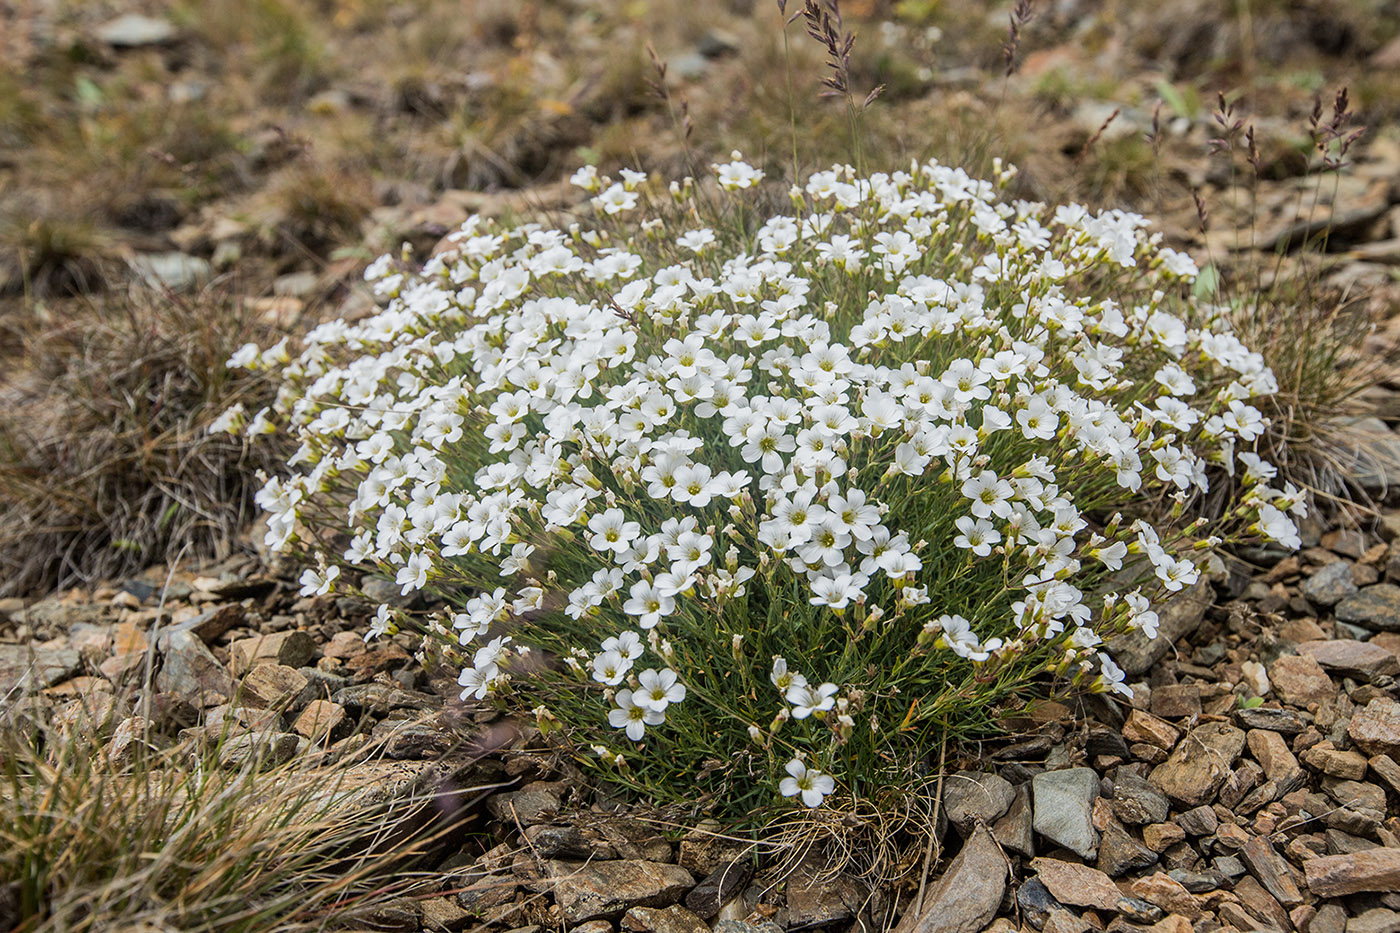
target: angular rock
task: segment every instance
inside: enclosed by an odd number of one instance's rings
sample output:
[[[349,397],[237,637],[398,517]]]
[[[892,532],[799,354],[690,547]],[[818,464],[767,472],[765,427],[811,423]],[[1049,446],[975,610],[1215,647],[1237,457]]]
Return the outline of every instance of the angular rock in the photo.
[[[1007,876],[1007,861],[989,832],[984,827],[975,827],[946,871],[927,893],[921,913],[916,917],[910,909],[896,928],[895,933],[980,933],[994,917],[1005,893]]]
[[[1245,876],[1236,883],[1233,892],[1240,903],[1248,912],[1269,928],[1279,930],[1289,929],[1291,923],[1284,908],[1260,883],[1255,877]]]
[[[1307,724],[1299,714],[1291,710],[1259,707],[1257,708],[1237,710],[1234,715],[1237,725],[1249,729],[1263,729],[1290,736],[1299,734],[1306,729]]]
[[[1400,673],[1400,658],[1378,645],[1349,639],[1330,640],[1306,642],[1298,646],[1298,653],[1312,656],[1324,669],[1354,676],[1369,682],[1378,676],[1393,676]]]
[[[1400,755],[1400,704],[1384,696],[1373,700],[1352,716],[1348,730],[1348,735],[1358,748],[1368,755],[1388,755],[1394,758]]]
[[[709,925],[691,911],[679,905],[673,905],[664,908],[634,907],[627,911],[621,922],[622,929],[634,933],[710,933]]]
[[[149,748],[148,739],[151,731],[149,721],[139,716],[126,718],[116,726],[106,747],[109,761],[117,768],[124,768],[131,763],[141,749]]]
[[[513,826],[517,822],[523,826],[549,822],[558,817],[562,804],[560,796],[554,787],[538,782],[518,791],[494,794],[486,800],[488,809],[499,820]]]
[[[1015,798],[1005,814],[992,827],[993,838],[1003,847],[1027,857],[1034,856],[1032,808],[1029,787],[1026,783],[1016,788]]]
[[[1164,822],[1170,809],[1168,799],[1148,781],[1125,769],[1120,769],[1114,782],[1113,811],[1118,818],[1128,825],[1139,825]]]
[[[1183,807],[1194,807],[1209,803],[1229,776],[1231,766],[1244,747],[1245,735],[1240,730],[1223,723],[1206,723],[1189,732],[1176,747],[1167,761],[1153,769],[1148,780],[1170,799]]]
[[[1106,873],[1089,866],[1046,857],[1037,857],[1031,861],[1030,867],[1054,897],[1063,904],[1085,907],[1100,910],[1112,910],[1122,894]]]
[[[1400,794],[1400,765],[1391,757],[1384,755],[1372,756],[1368,763],[1372,773],[1390,787],[1393,792]]]
[[[819,860],[804,860],[786,880],[786,902],[790,926],[797,928],[821,925],[854,917],[869,896],[866,886],[845,873],[838,873],[833,877]]]
[[[229,738],[219,746],[218,763],[225,768],[236,769],[252,765],[262,768],[273,767],[288,761],[296,755],[303,740],[293,734],[269,731],[243,733]]]
[[[245,705],[283,710],[290,708],[309,682],[308,678],[293,667],[269,663],[255,666],[244,677],[237,688]]]
[[[1400,890],[1400,849],[1379,848],[1356,853],[1322,857],[1305,861],[1303,865],[1307,886],[1312,893],[1319,897],[1335,897],[1370,891],[1386,892]]]
[[[1346,926],[1347,933],[1400,933],[1400,913],[1383,907],[1377,907],[1366,911],[1348,920]]]
[[[1218,824],[1218,817],[1210,806],[1202,805],[1183,812],[1176,819],[1176,823],[1189,834],[1195,836],[1210,835],[1216,831]]]
[[[115,48],[135,48],[169,43],[176,37],[176,29],[169,21],[134,13],[127,13],[107,22],[97,29],[95,35],[98,40]]]
[[[1320,568],[1305,580],[1300,587],[1303,596],[1315,605],[1322,607],[1330,607],[1345,598],[1357,592],[1357,587],[1353,579],[1352,564],[1346,561],[1338,561]]]
[[[443,702],[433,695],[399,688],[380,683],[369,683],[347,687],[336,692],[331,699],[354,713],[364,712],[381,715],[400,709],[423,710],[439,708]]]
[[[1354,750],[1337,750],[1330,741],[1324,741],[1303,751],[1301,757],[1305,764],[1328,775],[1349,780],[1360,780],[1364,778],[1367,767],[1367,758]]]
[[[308,739],[317,740],[328,736],[334,738],[348,722],[348,716],[344,708],[338,704],[327,700],[312,700],[302,711],[293,724],[293,731]]]
[[[1302,769],[1285,740],[1279,733],[1265,730],[1253,730],[1247,734],[1247,743],[1251,753],[1263,768],[1266,777],[1290,788],[1302,779]]]
[[[1269,894],[1285,907],[1292,907],[1302,903],[1302,895],[1293,879],[1289,865],[1276,851],[1265,836],[1256,836],[1251,838],[1240,851],[1242,859],[1250,871]]]
[[[1123,737],[1130,742],[1147,744],[1169,752],[1174,747],[1180,736],[1180,730],[1160,718],[1139,710],[1131,710],[1123,727]]]
[[[187,630],[171,632],[159,637],[158,646],[163,655],[162,667],[156,678],[156,685],[160,691],[179,695],[195,706],[201,708],[225,703],[234,691],[233,681],[229,674],[213,655],[198,636]]]
[[[1162,822],[1147,825],[1143,827],[1143,837],[1144,843],[1152,852],[1161,853],[1186,839],[1186,831],[1176,823]]]
[[[1200,625],[1207,610],[1214,600],[1214,591],[1209,582],[1204,579],[1178,593],[1158,607],[1159,630],[1157,639],[1148,638],[1140,629],[1111,639],[1108,644],[1108,651],[1127,675],[1134,676],[1144,673],[1162,658],[1177,640],[1194,632]]]
[[[1143,868],[1158,862],[1158,853],[1139,842],[1127,833],[1117,821],[1110,821],[1101,834],[1096,865],[1099,870],[1112,877],[1118,877],[1134,870]]]
[[[524,835],[533,853],[537,853],[540,857],[566,860],[609,859],[616,857],[613,848],[594,833],[586,834],[577,827],[538,824],[525,826]]]
[[[1400,586],[1388,583],[1380,583],[1362,588],[1355,594],[1339,602],[1334,610],[1337,620],[1361,625],[1368,629],[1391,632],[1400,631]]]
[[[236,676],[241,676],[257,665],[268,664],[277,664],[292,668],[299,668],[307,665],[315,654],[317,645],[308,632],[292,630],[261,635],[235,641],[230,646],[231,665]]]
[[[68,679],[82,670],[82,659],[79,651],[68,647],[61,647],[0,644],[0,698],[7,704],[29,690],[39,690]]]
[[[1038,773],[1032,780],[1033,810],[1033,825],[1036,832],[1086,859],[1093,859],[1096,854],[1098,835],[1092,824],[1092,805],[1099,792],[1099,777],[1088,767]]]
[[[945,778],[943,790],[943,812],[949,821],[965,836],[978,821],[989,826],[1007,812],[1015,796],[1015,791],[1009,782],[994,773],[971,771],[961,771]]]
[[[689,872],[677,865],[636,860],[580,862],[545,860],[545,877],[553,882],[555,896],[566,921],[574,924],[594,919],[619,916],[634,907],[664,907],[676,903],[695,882]]]
[[[1330,701],[1335,695],[1336,688],[1321,665],[1311,656],[1286,655],[1277,659],[1269,669],[1269,676],[1275,691],[1284,702],[1296,706],[1305,707],[1310,703],[1322,703]]]
[[[1182,884],[1160,871],[1150,876],[1136,880],[1131,884],[1130,889],[1134,895],[1170,913],[1181,915],[1191,920],[1199,919],[1203,912],[1196,899]]]
[[[721,908],[741,892],[751,876],[752,868],[748,861],[736,861],[719,868],[703,879],[685,897],[685,906],[696,915],[705,920],[710,920],[720,913]]]
[[[1153,715],[1167,720],[1187,718],[1201,715],[1202,707],[1199,688],[1195,685],[1172,685],[1168,684],[1154,689],[1151,695],[1151,711]]]

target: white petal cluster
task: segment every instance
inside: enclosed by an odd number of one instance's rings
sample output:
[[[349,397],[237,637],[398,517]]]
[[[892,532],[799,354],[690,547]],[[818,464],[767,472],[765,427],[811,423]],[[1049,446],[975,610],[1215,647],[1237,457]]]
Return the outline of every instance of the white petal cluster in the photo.
[[[610,735],[641,743],[679,714],[704,718],[732,691],[777,769],[779,738],[826,764],[826,772],[791,759],[781,790],[813,807],[836,790],[831,751],[852,737],[858,712],[868,712],[870,733],[897,726],[870,712],[882,673],[836,649],[815,684],[776,661],[770,674],[777,696],[720,676],[717,658],[689,654],[698,627],[717,625],[726,606],[789,606],[750,623],[799,658],[807,624],[824,626],[825,637],[899,644],[901,672],[910,664],[1045,665],[1089,688],[1127,690],[1103,644],[1129,627],[1156,632],[1148,594],[1111,590],[1109,576],[1134,569],[1150,595],[1192,585],[1206,538],[1102,513],[1136,501],[1186,502],[1206,490],[1213,473],[1240,471],[1245,493],[1234,515],[1256,535],[1297,546],[1298,490],[1271,488],[1275,470],[1252,452],[1268,425],[1255,400],[1277,388],[1264,362],[1229,333],[1224,310],[1192,304],[1184,286],[1198,273],[1190,258],[1163,247],[1137,214],[1003,200],[997,184],[934,162],[863,178],[847,165],[816,173],[792,192],[792,213],[763,216],[741,229],[699,221],[697,186],[688,179],[638,228],[620,216],[653,206],[644,175],[628,172],[617,182],[584,168],[572,180],[591,194],[597,228],[500,227],[474,217],[420,270],[381,258],[365,274],[383,309],[359,323],[329,322],[311,332],[299,357],[245,348],[232,363],[280,369],[285,387],[258,432],[275,422],[296,452],[260,494],[272,548],[315,548],[304,527],[347,534],[344,563],[387,574],[403,591],[468,592],[449,621],[463,650],[462,695],[482,698],[529,690],[530,677],[571,677]],[[721,197],[748,204],[764,175],[737,157],[714,167]],[[744,635],[724,632],[735,666],[754,666]],[[326,593],[336,576],[321,568],[302,577],[305,593]],[[529,645],[551,649],[564,666],[519,663]],[[241,411],[219,422],[223,430],[243,424]]]

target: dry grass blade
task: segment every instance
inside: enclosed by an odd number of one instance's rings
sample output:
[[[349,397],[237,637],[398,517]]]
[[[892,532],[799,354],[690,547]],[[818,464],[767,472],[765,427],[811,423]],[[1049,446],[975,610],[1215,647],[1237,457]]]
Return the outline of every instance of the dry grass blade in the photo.
[[[184,745],[162,752],[142,750],[127,762],[110,756],[94,733],[62,734],[48,725],[17,727],[13,717],[0,731],[0,880],[0,927],[31,933],[58,933],[139,928],[228,933],[312,930],[355,920],[391,901],[441,886],[437,874],[414,871],[414,861],[459,828],[459,822],[432,823],[439,809],[432,788],[423,787],[387,803],[362,805],[362,788],[349,761],[327,765],[313,746],[287,763],[264,769],[260,760],[232,770],[211,765],[218,745],[199,754]]]
[[[93,303],[62,324],[38,322],[22,335],[24,366],[10,373],[0,418],[0,594],[26,593],[116,575],[163,558],[190,543],[196,552],[213,552],[250,518],[255,468],[241,441],[208,434],[208,425],[228,406],[240,401],[253,411],[270,401],[270,388],[258,377],[225,368],[227,357],[245,341],[269,338],[271,331],[253,321],[229,291],[214,289],[189,297],[139,291]]]

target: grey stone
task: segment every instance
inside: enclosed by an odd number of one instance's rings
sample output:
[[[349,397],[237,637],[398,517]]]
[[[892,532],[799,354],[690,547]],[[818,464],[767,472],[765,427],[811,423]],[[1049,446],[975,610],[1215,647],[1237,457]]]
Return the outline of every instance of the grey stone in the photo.
[[[1335,608],[1337,620],[1361,624],[1369,629],[1385,631],[1400,631],[1400,586],[1389,583],[1378,583],[1361,589],[1355,594],[1341,601]]]
[[[212,276],[212,265],[205,259],[178,252],[138,254],[129,259],[130,268],[149,286],[179,292],[191,291]]]
[[[292,630],[256,636],[235,641],[230,646],[231,664],[235,675],[243,675],[259,665],[276,664],[297,669],[308,664],[316,652],[316,643],[309,633],[298,630]]]
[[[1245,733],[1225,723],[1206,723],[1189,732],[1172,752],[1167,761],[1153,769],[1148,779],[1171,800],[1184,807],[1194,807],[1209,803],[1230,775],[1231,766],[1245,746]]]
[[[1266,837],[1254,835],[1239,852],[1249,870],[1271,896],[1286,907],[1298,906],[1303,900],[1302,895],[1292,877],[1289,865],[1276,851]]]
[[[172,631],[159,639],[163,658],[162,666],[156,678],[156,686],[162,692],[174,693],[184,698],[196,707],[208,707],[226,702],[234,691],[233,679],[193,631]]]
[[[1021,784],[1016,790],[1014,799],[1007,811],[992,827],[992,832],[995,839],[1003,848],[1009,849],[1027,857],[1034,856],[1032,809],[1029,784]]]
[[[1346,926],[1346,933],[1400,933],[1400,913],[1380,906],[1366,911],[1348,920]]]
[[[1111,639],[1108,643],[1109,652],[1128,676],[1143,674],[1163,657],[1175,641],[1194,632],[1201,624],[1206,610],[1214,600],[1214,590],[1207,581],[1202,580],[1178,593],[1158,607],[1159,623],[1158,637],[1153,640],[1140,631],[1134,631]]]
[[[1306,729],[1307,723],[1299,714],[1291,710],[1258,707],[1251,709],[1240,709],[1235,712],[1235,722],[1246,729],[1263,729],[1290,736],[1299,734]]]
[[[1352,565],[1346,561],[1338,561],[1320,568],[1305,580],[1300,587],[1302,594],[1316,606],[1330,607],[1358,591],[1353,577]]]
[[[1114,793],[1111,805],[1116,816],[1125,823],[1131,825],[1141,825],[1165,821],[1170,808],[1166,796],[1144,778],[1124,769],[1120,769],[1114,782]]]
[[[1099,792],[1099,778],[1093,770],[1088,768],[1072,768],[1059,771],[1042,772],[1032,779],[1033,809],[1033,825],[1036,832],[1048,839],[1067,848],[1086,859],[1094,859],[1099,837],[1093,826],[1091,816],[1093,803]]]
[[[631,933],[710,933],[709,925],[688,909],[677,904],[662,908],[656,908],[640,906],[629,909],[624,916],[621,923],[622,929]]]
[[[664,907],[678,902],[682,895],[694,885],[694,878],[678,865],[635,860],[581,862],[546,859],[544,866],[546,878],[553,882],[555,896],[566,921],[573,923],[618,916],[633,907]]]
[[[0,705],[7,705],[27,691],[42,689],[72,677],[82,669],[82,659],[79,651],[70,647],[2,644],[0,648]]]
[[[1190,835],[1197,836],[1203,836],[1213,834],[1218,826],[1218,818],[1211,806],[1203,805],[1186,811],[1178,815],[1175,822]]]
[[[789,926],[800,929],[853,918],[868,898],[868,890],[864,884],[844,873],[838,873],[833,876],[820,859],[806,859],[789,876],[786,883],[786,900]]]
[[[1369,756],[1386,754],[1396,758],[1400,751],[1400,704],[1387,697],[1377,697],[1352,716],[1346,733],[1355,745]]]
[[[1051,913],[1063,909],[1063,905],[1053,896],[1043,882],[1037,877],[1031,876],[1021,882],[1015,892],[1016,905],[1031,926],[1037,928],[1042,928]]]
[[[1310,655],[1325,669],[1342,673],[1370,682],[1379,676],[1393,676],[1400,673],[1400,658],[1378,645],[1350,639],[1329,640],[1304,642],[1298,646],[1299,654]]]
[[[1400,849],[1379,848],[1361,852],[1310,859],[1303,863],[1307,886],[1315,896],[1328,898],[1373,891],[1384,892],[1400,890]]]
[[[1100,910],[1112,910],[1123,894],[1104,872],[1089,866],[1052,858],[1038,857],[1031,861],[1030,866],[1056,899],[1064,904]]]
[[[494,794],[487,801],[487,807],[494,816],[511,826],[517,822],[525,826],[548,822],[558,817],[562,804],[559,794],[552,788],[541,786],[528,786],[518,791]]]
[[[1372,416],[1357,418],[1342,418],[1335,420],[1338,430],[1333,451],[1340,459],[1338,470],[1366,492],[1375,495],[1383,495],[1400,480],[1400,436],[1395,435],[1380,418]]]
[[[399,709],[423,710],[436,708],[442,704],[438,697],[378,683],[368,683],[345,688],[336,692],[330,699],[356,713],[361,711],[380,715]]]
[[[994,773],[971,771],[960,771],[945,778],[943,790],[943,810],[949,821],[965,836],[977,822],[990,825],[1007,812],[1015,796],[1015,791],[1010,783]]]
[[[98,28],[95,34],[99,41],[117,48],[134,48],[146,46],[166,44],[176,38],[176,29],[169,21],[133,13],[128,13],[109,21]]]
[[[219,746],[218,759],[221,766],[232,770],[252,765],[263,768],[272,767],[284,763],[294,757],[305,740],[293,734],[273,731],[244,732],[226,740]]]
[[[1099,870],[1112,877],[1118,877],[1136,869],[1144,868],[1157,862],[1159,858],[1158,854],[1129,835],[1117,821],[1110,821],[1105,827],[1101,835],[1096,865]]]
[[[988,830],[979,826],[972,830],[959,853],[940,878],[927,893],[921,912],[916,916],[911,908],[897,926],[895,933],[977,933],[985,928],[995,915],[1006,891],[1007,861]]]
[[[748,861],[736,861],[717,869],[699,882],[685,898],[684,905],[698,916],[706,920],[713,919],[724,905],[741,892],[753,872]]]
[[[531,849],[541,857],[567,860],[606,859],[614,858],[615,853],[611,846],[602,839],[586,835],[577,826],[525,825],[524,834]],[[552,798],[556,813],[558,804],[557,798]]]

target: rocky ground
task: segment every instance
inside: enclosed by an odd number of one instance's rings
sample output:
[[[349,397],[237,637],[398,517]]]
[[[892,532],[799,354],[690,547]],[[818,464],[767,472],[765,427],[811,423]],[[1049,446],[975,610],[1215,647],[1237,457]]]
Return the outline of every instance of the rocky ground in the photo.
[[[1211,930],[1400,931],[1400,515],[1392,491],[1400,481],[1400,331],[1394,270],[1400,263],[1400,139],[1392,121],[1400,53],[1390,19],[1371,29],[1372,4],[1260,4],[1252,33],[1236,18],[1222,24],[1189,3],[1150,13],[1061,2],[1028,29],[1020,70],[1003,86],[996,48],[1006,22],[944,15],[940,45],[909,10],[888,30],[889,4],[869,4],[862,76],[890,83],[888,113],[872,122],[904,151],[933,145],[904,127],[985,119],[989,97],[1011,101],[998,120],[1040,129],[997,141],[1027,162],[1027,196],[1123,200],[1157,215],[1174,243],[1220,262],[1268,254],[1329,230],[1321,282],[1329,301],[1362,296],[1374,323],[1357,356],[1373,367],[1360,407],[1329,427],[1327,479],[1346,494],[1306,530],[1302,552],[1223,555],[1211,577],[1163,612],[1165,639],[1116,646],[1136,689],[1132,703],[1042,704],[1009,721],[1005,740],[950,752],[939,808],[945,826],[926,877],[918,865],[896,891],[829,869],[830,851],[789,859],[765,841],[736,840],[696,815],[622,808],[606,787],[592,786],[534,730],[456,700],[455,671],[424,670],[406,636],[365,644],[370,602],[297,596],[293,572],[265,565],[246,547],[219,565],[166,564],[106,585],[0,601],[0,699],[13,711],[31,694],[62,728],[98,730],[114,762],[129,760],[144,742],[167,749],[215,737],[222,768],[258,766],[318,750],[371,800],[459,789],[459,819],[432,857],[439,890],[383,909],[364,924],[382,930],[778,933],[783,930]],[[369,307],[352,284],[369,251],[408,241],[422,252],[468,215],[568,206],[562,171],[587,157],[669,169],[680,163],[665,106],[646,94],[642,33],[656,27],[674,89],[687,95],[708,147],[759,146],[789,120],[759,69],[781,52],[759,36],[749,4],[731,3],[711,21],[666,16],[665,4],[618,15],[609,4],[483,4],[458,47],[416,72],[394,56],[364,68],[384,27],[366,3],[332,3],[341,66],[208,130],[233,134],[226,153],[152,135],[139,179],[98,177],[113,190],[139,190],[135,203],[102,203],[96,236],[56,235],[73,211],[65,189],[118,158],[100,146],[50,172],[21,111],[0,109],[0,249],[0,347],[22,372],[13,333],[72,298],[140,279],[177,293],[231,268],[247,276],[249,309],[279,327]],[[61,127],[72,117],[90,140],[123,135],[104,105],[126,92],[166,113],[207,95],[211,114],[240,110],[233,78],[220,81],[211,24],[188,11],[108,2],[66,21],[46,3],[1,4],[0,51],[56,84],[40,118]],[[1360,80],[1361,121],[1372,124],[1341,173],[1319,188],[1302,128],[1313,89]],[[1205,155],[1222,132],[1208,98],[1219,86],[1243,88],[1259,131],[1261,177],[1239,201],[1226,197],[1244,153]],[[1163,80],[1174,94],[1161,164],[1143,142]],[[642,58],[623,80],[577,62],[606,60],[613,41]],[[398,139],[371,172],[355,146]],[[1203,232],[1190,190],[1205,192],[1216,222]],[[300,69],[316,55],[277,46]],[[464,48],[473,52],[471,69],[445,64]],[[1214,39],[1186,28],[1193,15]]]
[[[370,604],[355,599],[298,598],[293,583],[248,558],[192,572],[160,568],[116,586],[39,601],[9,600],[0,645],[0,693],[34,691],[61,726],[98,729],[117,762],[143,741],[163,748],[221,734],[217,761],[225,769],[277,763],[313,746],[326,750],[325,763],[355,761],[346,781],[373,790],[361,803],[424,789],[480,788],[434,858],[442,894],[400,901],[365,921],[373,929],[415,930],[762,931],[810,929],[932,931],[1267,930],[1331,933],[1400,930],[1400,510],[1351,509],[1304,529],[1305,548],[1297,554],[1261,552],[1216,561],[1210,579],[1183,593],[1163,613],[1163,639],[1118,644],[1117,655],[1135,683],[1131,704],[1094,697],[1078,706],[1042,703],[1007,721],[1009,736],[979,749],[956,749],[942,785],[940,853],[916,908],[918,871],[903,890],[874,889],[853,873],[833,873],[819,847],[798,861],[760,841],[739,840],[696,814],[661,814],[620,805],[605,787],[592,786],[532,728],[458,701],[451,671],[425,672],[406,637],[364,643]]]

